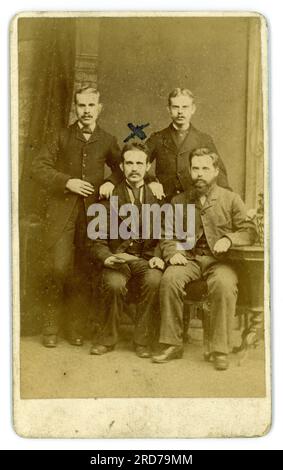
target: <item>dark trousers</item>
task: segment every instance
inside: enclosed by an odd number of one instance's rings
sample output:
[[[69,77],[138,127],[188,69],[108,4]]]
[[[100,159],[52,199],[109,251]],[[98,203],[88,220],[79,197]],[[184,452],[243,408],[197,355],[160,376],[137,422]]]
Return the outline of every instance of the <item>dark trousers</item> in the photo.
[[[230,352],[231,346],[231,337],[237,297],[237,276],[235,271],[229,264],[221,263],[215,258],[211,256],[199,256],[197,255],[195,259],[188,262],[187,266],[171,266],[167,268],[163,276],[160,286],[160,304],[161,316],[160,343],[178,345],[182,345],[183,329],[183,303],[191,281],[203,278],[207,281],[210,307],[209,346],[210,352],[218,352],[226,354]]]
[[[43,334],[58,334],[60,316],[64,307],[66,313],[68,334],[82,334],[85,319],[83,318],[85,301],[84,294],[85,281],[83,273],[85,266],[85,260],[83,259],[86,255],[83,245],[84,240],[82,238],[86,232],[85,215],[83,202],[79,200],[74,209],[60,237],[56,243],[46,254],[46,258],[48,262],[45,286],[46,307],[43,317]]]
[[[159,311],[158,307],[159,297],[159,286],[162,275],[161,270],[149,268],[148,262],[142,258],[136,261],[132,261],[120,267],[119,270],[107,268],[103,268],[100,288],[102,309],[104,313],[104,324],[101,332],[97,340],[101,344],[109,346],[117,344],[118,336],[118,331],[121,314],[123,310],[124,302],[126,301],[129,284],[130,282],[133,288],[137,302],[137,313],[135,321],[134,342],[139,345],[148,345],[153,341],[156,330],[155,326],[159,319]]]

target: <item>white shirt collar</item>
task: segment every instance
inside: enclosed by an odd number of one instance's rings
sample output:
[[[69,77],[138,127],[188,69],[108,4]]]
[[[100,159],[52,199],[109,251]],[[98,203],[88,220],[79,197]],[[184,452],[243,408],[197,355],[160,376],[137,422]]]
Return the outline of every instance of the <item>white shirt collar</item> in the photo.
[[[190,122],[188,125],[185,129],[179,129],[172,121],[172,124],[175,130],[177,130],[179,132],[185,132],[189,129],[190,125]]]
[[[145,182],[144,184],[144,180],[143,180],[139,182],[138,186],[136,186],[136,188],[140,188],[140,187],[144,186]],[[131,183],[126,180],[127,186],[127,188],[128,186],[130,190],[131,188]]]
[[[90,127],[91,131],[93,132],[96,127],[96,122],[92,123],[94,124],[87,126]],[[78,120],[78,125],[81,130],[83,127],[86,127],[79,121]]]

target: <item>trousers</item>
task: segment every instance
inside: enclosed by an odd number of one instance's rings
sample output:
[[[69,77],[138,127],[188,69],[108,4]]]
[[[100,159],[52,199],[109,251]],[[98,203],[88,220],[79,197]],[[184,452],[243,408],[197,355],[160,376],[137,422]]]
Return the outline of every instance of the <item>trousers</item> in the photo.
[[[158,310],[159,296],[159,286],[162,275],[161,271],[157,269],[151,269],[146,260],[141,258],[119,267],[119,270],[108,268],[103,268],[100,288],[102,308],[104,313],[104,323],[100,334],[97,340],[100,344],[108,346],[117,344],[118,338],[118,333],[120,320],[124,305],[127,298],[128,290],[130,282],[137,301],[137,312],[134,324],[134,343],[140,345],[148,345],[153,341],[158,320],[159,308]]]
[[[82,334],[85,318],[83,318],[83,313],[85,309],[85,279],[83,271],[86,265],[86,253],[83,244],[83,240],[77,244],[78,239],[83,237],[86,232],[85,214],[83,202],[79,199],[60,237],[54,246],[50,248],[46,256],[48,260],[44,285],[44,293],[46,300],[46,306],[43,316],[43,334],[56,334],[58,333],[62,309],[66,312],[68,334]]]
[[[181,345],[183,334],[183,309],[184,299],[190,288],[190,282],[194,280],[202,279],[206,280],[208,288],[208,300],[210,304],[209,347],[210,352],[217,352],[225,354],[229,353],[231,349],[231,342],[233,319],[235,313],[237,297],[237,275],[232,266],[227,263],[223,263],[212,256],[196,255],[195,260],[189,260],[188,264],[184,266],[169,266],[166,270],[162,278],[160,286],[160,306],[161,316],[160,337],[159,339],[160,343],[175,345]]]

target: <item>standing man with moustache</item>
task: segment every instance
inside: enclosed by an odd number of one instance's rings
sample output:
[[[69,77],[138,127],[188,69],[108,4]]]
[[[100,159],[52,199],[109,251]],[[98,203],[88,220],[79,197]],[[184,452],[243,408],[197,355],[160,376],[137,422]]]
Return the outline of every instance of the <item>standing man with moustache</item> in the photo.
[[[189,155],[195,149],[204,147],[209,148],[212,152],[217,152],[216,148],[212,139],[209,135],[202,132],[197,129],[191,124],[191,120],[196,110],[196,106],[194,101],[194,97],[191,91],[187,89],[176,88],[169,94],[168,101],[168,111],[172,121],[169,127],[154,133],[150,137],[147,141],[147,145],[149,149],[151,162],[156,161],[155,175],[158,181],[150,183],[151,189],[160,197],[165,195],[167,200],[170,201],[172,197],[188,189],[192,186],[189,169]],[[217,180],[217,184],[222,187],[229,188],[226,169],[224,164],[219,156],[219,174]]]
[[[35,159],[32,166],[32,175],[34,179],[47,189],[48,203],[44,229],[45,259],[48,261],[46,287],[47,292],[45,310],[43,314],[43,345],[47,347],[56,347],[60,312],[64,299],[68,302],[68,331],[70,343],[78,346],[83,344],[80,306],[78,302],[80,287],[79,270],[85,251],[87,220],[86,216],[88,207],[100,197],[109,197],[114,186],[122,176],[119,166],[120,158],[120,151],[116,139],[98,126],[97,121],[102,109],[98,91],[91,87],[87,86],[75,91],[75,107],[78,120],[69,127],[58,131],[58,136],[54,141],[46,145]],[[105,181],[105,163],[113,171],[106,183]]]

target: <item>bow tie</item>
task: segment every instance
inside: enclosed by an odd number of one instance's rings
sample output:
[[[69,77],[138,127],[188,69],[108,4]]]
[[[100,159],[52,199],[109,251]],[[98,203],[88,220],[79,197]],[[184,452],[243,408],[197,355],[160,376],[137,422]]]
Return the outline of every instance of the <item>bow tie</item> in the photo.
[[[92,131],[90,127],[88,126],[84,126],[81,130],[83,134],[92,134]]]

